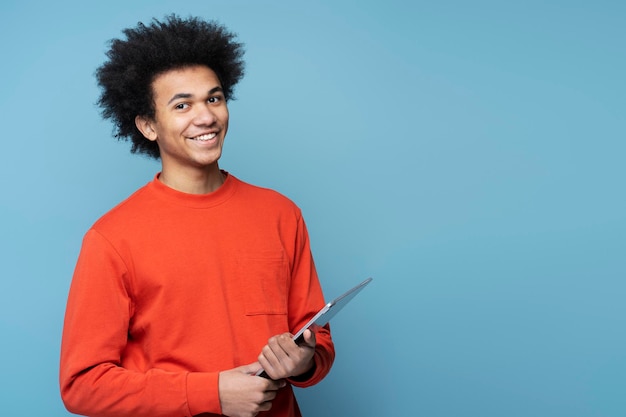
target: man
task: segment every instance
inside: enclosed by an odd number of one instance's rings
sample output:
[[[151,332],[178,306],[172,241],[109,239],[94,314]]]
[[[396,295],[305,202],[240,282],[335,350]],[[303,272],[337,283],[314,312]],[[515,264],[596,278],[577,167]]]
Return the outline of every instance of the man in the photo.
[[[218,166],[229,122],[227,103],[243,73],[243,49],[232,34],[217,23],[171,17],[125,30],[126,39],[112,41],[107,61],[96,73],[102,92],[99,103],[105,117],[114,121],[117,137],[132,140],[132,151],[161,159],[162,171],[151,181],[97,221],[85,235],[68,298],[61,352],[60,382],[63,401],[70,412],[92,416],[182,416],[205,415],[254,416],[263,411],[272,416],[301,416],[291,386],[307,387],[318,382],[329,372],[335,354],[328,327],[305,333],[305,343],[296,346],[290,336],[325,304],[311,255],[307,231],[300,211],[291,201],[276,192],[246,184]],[[254,375],[263,368],[270,379]]]

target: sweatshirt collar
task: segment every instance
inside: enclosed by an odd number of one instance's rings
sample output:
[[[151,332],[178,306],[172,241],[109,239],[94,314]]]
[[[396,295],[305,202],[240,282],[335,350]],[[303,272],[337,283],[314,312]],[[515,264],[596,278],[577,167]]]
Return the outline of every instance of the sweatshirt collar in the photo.
[[[169,187],[159,180],[160,172],[156,174],[152,181],[147,186],[160,198],[174,204],[191,208],[208,208],[216,206],[223,203],[229,199],[235,191],[237,186],[238,180],[227,172],[222,170],[225,179],[223,184],[216,190],[207,194],[191,194],[182,192]]]

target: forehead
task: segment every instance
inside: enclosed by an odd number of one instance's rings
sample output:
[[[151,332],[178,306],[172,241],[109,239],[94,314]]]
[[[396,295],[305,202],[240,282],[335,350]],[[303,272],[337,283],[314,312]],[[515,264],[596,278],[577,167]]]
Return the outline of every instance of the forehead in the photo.
[[[163,100],[168,101],[173,97],[181,94],[194,96],[199,95],[206,95],[208,91],[221,86],[219,79],[213,70],[205,66],[198,65],[169,70],[157,75],[154,79],[151,84],[155,102],[162,104]]]

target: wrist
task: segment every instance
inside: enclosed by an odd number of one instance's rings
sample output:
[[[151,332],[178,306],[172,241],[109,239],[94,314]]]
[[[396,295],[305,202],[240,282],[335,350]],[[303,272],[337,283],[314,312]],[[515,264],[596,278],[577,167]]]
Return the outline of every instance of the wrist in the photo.
[[[289,378],[293,380],[294,381],[298,382],[302,382],[306,381],[311,378],[314,374],[316,369],[316,365],[314,359],[312,357],[306,370],[298,375],[296,375]]]

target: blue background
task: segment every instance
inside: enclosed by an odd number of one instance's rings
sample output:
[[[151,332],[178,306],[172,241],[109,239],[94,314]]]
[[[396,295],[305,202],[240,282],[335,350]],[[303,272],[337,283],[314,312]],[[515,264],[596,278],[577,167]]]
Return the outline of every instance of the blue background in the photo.
[[[247,74],[230,105],[231,125],[221,166],[244,180],[279,190],[297,203],[305,213],[324,290],[329,299],[371,274],[375,280],[333,323],[338,358],[330,375],[318,386],[296,392],[306,416],[626,416],[626,388],[626,163],[626,2],[616,1],[319,1],[54,1],[8,1],[0,5],[0,110],[2,137],[0,228],[0,323],[2,368],[0,415],[67,417],[58,394],[58,356],[65,300],[84,231],[103,213],[153,177],[160,165],[129,153],[129,145],[112,139],[112,126],[99,117],[94,71],[105,60],[106,40],[121,36],[121,29],[172,12],[220,19],[247,45]]]

